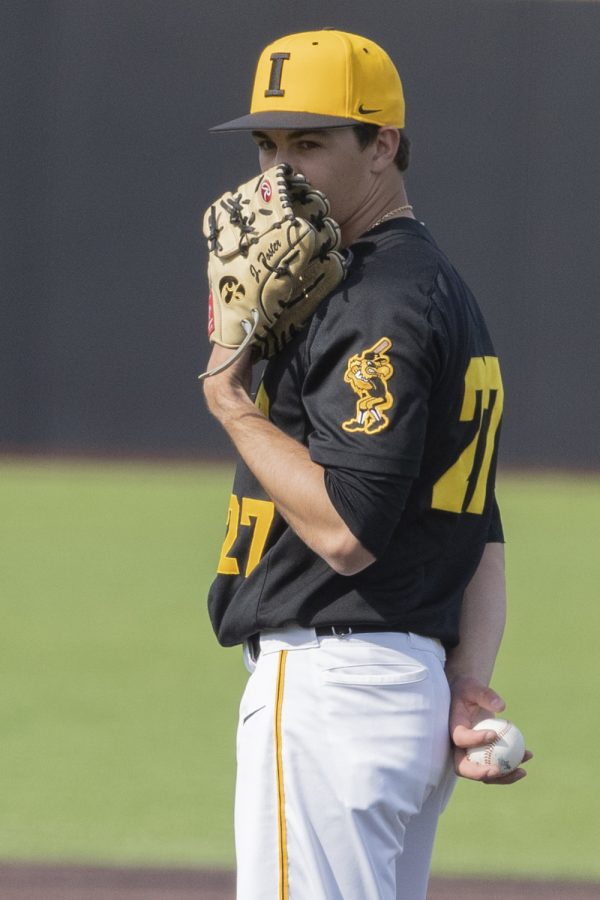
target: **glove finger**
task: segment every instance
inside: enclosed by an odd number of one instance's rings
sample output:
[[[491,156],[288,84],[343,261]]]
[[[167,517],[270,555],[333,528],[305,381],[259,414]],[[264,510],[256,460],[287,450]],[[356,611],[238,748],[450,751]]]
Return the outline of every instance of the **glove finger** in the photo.
[[[262,235],[276,223],[284,220],[293,221],[296,216],[289,196],[286,178],[291,169],[286,163],[279,165],[242,185],[232,192],[226,192],[207,209],[203,221],[203,233],[208,242],[208,250],[223,259],[241,253],[247,253],[250,246],[259,242]]]
[[[330,205],[324,194],[311,190],[299,195],[293,195],[293,207],[295,214],[309,221],[317,227],[319,222],[330,214]]]
[[[290,194],[297,192],[295,191],[301,192],[305,191],[311,188],[311,187],[305,176],[300,173],[296,173],[292,171],[291,174],[286,175],[286,180]]]
[[[340,246],[341,242],[341,233],[339,227],[335,221],[328,217],[322,221],[321,228],[317,230],[316,249],[320,258],[323,258],[325,254],[333,250],[337,250]]]

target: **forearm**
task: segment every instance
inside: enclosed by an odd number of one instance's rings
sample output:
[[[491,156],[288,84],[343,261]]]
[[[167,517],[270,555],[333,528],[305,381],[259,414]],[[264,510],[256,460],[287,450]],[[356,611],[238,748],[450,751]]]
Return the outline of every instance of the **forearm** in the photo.
[[[460,625],[460,644],[449,653],[446,671],[450,682],[461,676],[472,677],[487,685],[490,681],[504,629],[506,616],[506,593],[504,559],[504,545],[499,543],[487,544],[482,558],[476,571],[464,594]]]
[[[496,765],[482,765],[469,759],[467,753],[469,748],[494,740],[496,733],[474,730],[475,724],[504,710],[505,702],[489,685],[505,624],[506,598],[504,567],[504,544],[490,543],[486,547],[480,564],[465,593],[460,626],[460,644],[449,655],[446,670],[451,690],[449,729],[454,748],[455,771],[464,778],[492,784],[512,784],[526,776],[526,771],[520,767],[506,775]],[[526,751],[523,762],[531,758],[531,753]]]
[[[219,386],[216,380],[205,388],[209,409],[222,425],[243,459],[274,503],[278,511],[303,541],[337,571],[346,575],[354,574],[373,562],[374,558],[355,538],[337,512],[330,499],[325,486],[323,468],[312,461],[307,448],[284,433],[265,418],[252,402],[241,380],[224,373]]]

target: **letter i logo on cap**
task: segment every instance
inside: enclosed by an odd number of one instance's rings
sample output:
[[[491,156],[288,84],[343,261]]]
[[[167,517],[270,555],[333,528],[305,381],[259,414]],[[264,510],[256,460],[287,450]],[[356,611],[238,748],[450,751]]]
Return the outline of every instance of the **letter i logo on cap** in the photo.
[[[281,82],[283,66],[284,61],[290,58],[290,53],[271,53],[270,58],[272,64],[270,73],[269,86],[265,93],[265,97],[273,96],[284,97],[285,91],[281,89]]]

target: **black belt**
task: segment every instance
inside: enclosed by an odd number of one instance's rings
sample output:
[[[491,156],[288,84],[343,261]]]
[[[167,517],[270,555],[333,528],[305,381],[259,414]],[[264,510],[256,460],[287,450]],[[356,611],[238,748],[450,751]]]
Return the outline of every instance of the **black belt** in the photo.
[[[325,636],[329,635],[338,636],[346,636],[352,634],[367,633],[390,632],[406,632],[406,629],[396,625],[389,625],[381,623],[381,624],[332,625],[314,627],[317,636]]]
[[[327,625],[315,627],[315,634],[320,637],[325,636],[334,636],[343,637],[352,634],[387,632],[406,632],[406,629],[394,625],[378,624],[358,624],[354,625]],[[247,642],[251,657],[253,661],[257,660],[260,654],[260,633],[255,633],[248,638]]]

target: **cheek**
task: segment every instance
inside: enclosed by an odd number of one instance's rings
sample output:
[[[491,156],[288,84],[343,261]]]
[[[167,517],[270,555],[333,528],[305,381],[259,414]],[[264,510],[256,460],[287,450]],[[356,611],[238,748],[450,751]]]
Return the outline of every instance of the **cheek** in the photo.
[[[352,186],[335,179],[329,184],[328,189],[324,190],[330,204],[332,217],[339,223],[344,223],[349,216],[351,203],[349,198],[352,191]]]
[[[263,151],[259,150],[258,159],[261,172],[265,172],[269,168],[274,165],[274,154],[271,152]]]
[[[369,194],[368,174],[363,166],[351,159],[341,156],[337,165],[328,166],[319,173],[319,182],[315,177],[315,186],[319,187],[328,198],[331,205],[333,218],[342,224],[356,214],[357,208],[364,203]]]
[[[345,206],[347,205],[348,186],[333,172],[323,172],[323,170],[310,171],[310,166],[306,165],[301,171],[312,185],[323,193],[328,199],[331,206],[331,212],[333,217],[338,221],[343,218]]]

